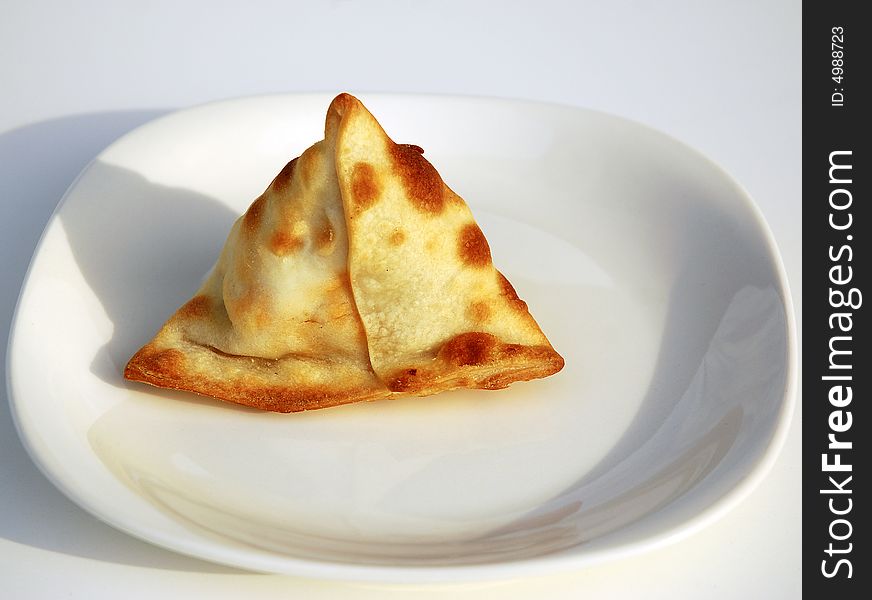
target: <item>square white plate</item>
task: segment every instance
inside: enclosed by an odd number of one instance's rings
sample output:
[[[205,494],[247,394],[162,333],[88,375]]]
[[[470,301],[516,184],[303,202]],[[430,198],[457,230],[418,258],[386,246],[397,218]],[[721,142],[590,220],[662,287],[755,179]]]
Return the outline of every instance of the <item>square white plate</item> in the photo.
[[[797,368],[792,315],[783,269],[767,227],[747,194],[715,164],[668,136],[614,116],[567,107],[495,99],[390,95],[360,96],[396,142],[420,144],[450,187],[466,199],[490,243],[495,264],[507,275],[567,364],[559,375],[496,392],[458,391],[427,398],[365,403],[291,415],[261,412],[126,382],[121,375],[125,362],[194,291],[217,256],[230,226],[286,162],[321,137],[328,95],[277,95],[220,102],[174,113],[134,130],[101,153],[70,188],[45,230],[22,290],[9,342],[9,394],[19,432],[34,461],[66,495],[101,519],[147,541],[206,559],[252,569],[325,578],[413,582],[500,578],[584,565],[641,551],[684,537],[728,510],[763,477],[783,441],[792,406]]]

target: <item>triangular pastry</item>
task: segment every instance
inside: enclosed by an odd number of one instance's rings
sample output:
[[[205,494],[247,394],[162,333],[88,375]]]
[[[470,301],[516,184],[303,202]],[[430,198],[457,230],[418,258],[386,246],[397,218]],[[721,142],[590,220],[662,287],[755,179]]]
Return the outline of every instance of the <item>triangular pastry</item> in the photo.
[[[425,395],[460,387],[496,389],[517,381],[547,376],[561,370],[563,363],[505,277],[493,265],[488,244],[465,202],[447,187],[417,146],[394,143],[362,104],[350,94],[340,94],[328,109],[324,138],[288,164],[232,228],[218,261],[198,293],[175,313],[152,340],[129,360],[124,377],[167,388],[186,390],[266,410],[289,412],[402,395]]]

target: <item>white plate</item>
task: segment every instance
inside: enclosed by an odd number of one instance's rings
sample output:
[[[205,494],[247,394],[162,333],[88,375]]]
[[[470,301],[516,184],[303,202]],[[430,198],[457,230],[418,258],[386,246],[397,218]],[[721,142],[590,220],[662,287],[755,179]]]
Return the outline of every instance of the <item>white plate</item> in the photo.
[[[616,117],[567,107],[490,99],[386,95],[361,96],[394,140],[422,145],[449,185],[466,198],[491,243],[494,259],[518,290],[567,364],[559,375],[496,392],[460,391],[429,398],[366,403],[293,415],[264,413],[125,382],[120,375],[126,360],[197,287],[219,252],[231,223],[289,159],[321,137],[327,95],[284,95],[221,102],[175,113],[133,131],[102,152],[71,187],[45,230],[23,287],[10,339],[8,388],[21,437],[36,463],[69,497],[101,519],[135,536],[201,558],[257,570],[339,579],[421,582],[511,577],[588,564],[653,548],[689,534],[728,510],[762,478],[782,443],[791,410],[796,370],[792,316],[784,273],[770,234],[751,200],[733,180],[703,156],[662,134]]]

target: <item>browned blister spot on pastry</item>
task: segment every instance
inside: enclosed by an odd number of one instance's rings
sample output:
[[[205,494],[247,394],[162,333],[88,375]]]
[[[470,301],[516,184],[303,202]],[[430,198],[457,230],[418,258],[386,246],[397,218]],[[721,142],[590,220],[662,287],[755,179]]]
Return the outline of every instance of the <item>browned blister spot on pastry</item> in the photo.
[[[304,244],[304,240],[300,237],[290,232],[278,229],[271,236],[268,243],[269,250],[274,254],[278,256],[285,256],[294,253],[303,248]]]
[[[519,311],[527,312],[527,304],[519,298],[512,284],[507,280],[503,274],[498,271],[497,272],[500,288],[502,296],[506,299],[511,307]]]
[[[467,308],[467,316],[474,322],[478,324],[484,323],[490,318],[491,310],[488,304],[483,301],[473,301]]]
[[[192,319],[205,317],[209,314],[210,306],[210,301],[208,297],[203,295],[197,295],[192,298],[181,307],[177,312],[177,317],[185,319]]]
[[[389,390],[393,392],[413,392],[422,389],[428,383],[419,376],[419,370],[415,368],[401,370],[390,377],[386,383]]]
[[[456,336],[443,345],[438,354],[442,358],[448,362],[457,366],[463,366],[480,365],[487,361],[491,356],[492,351],[497,343],[496,337],[490,334],[479,332],[468,332]]]
[[[256,287],[252,286],[245,289],[239,297],[232,298],[225,295],[224,300],[226,310],[231,321],[244,327],[262,327],[268,325],[271,319],[271,305],[269,296],[261,291]]]
[[[505,356],[510,357],[517,355],[523,352],[524,347],[518,344],[504,344],[500,349],[500,353]]]
[[[290,186],[294,173],[299,158],[295,158],[286,164],[272,182],[271,187],[276,193],[281,193],[287,190]]]
[[[445,206],[444,189],[444,184],[436,169],[422,155],[423,150],[417,146],[405,144],[391,144],[390,149],[395,173],[401,178],[409,199],[416,208],[424,213],[433,214],[440,214]]]
[[[483,233],[475,222],[466,225],[459,231],[457,248],[459,257],[466,265],[477,267],[488,266],[491,262],[491,255],[488,243]]]
[[[260,223],[266,202],[265,196],[261,195],[250,205],[243,218],[243,227],[245,231],[252,233],[256,231]]]
[[[330,221],[325,215],[320,225],[317,230],[315,241],[316,248],[320,251],[325,252],[332,248],[336,238],[336,234]]]
[[[358,162],[353,166],[351,176],[351,186],[352,198],[358,210],[364,210],[370,207],[377,202],[381,193],[381,186],[378,180],[373,166],[365,162]]]
[[[134,355],[129,362],[125,370],[124,377],[132,380],[147,381],[166,379],[176,379],[183,376],[183,371],[185,356],[180,350],[174,349],[154,350],[153,346],[147,345]]]
[[[404,231],[400,228],[396,228],[391,233],[388,238],[389,243],[393,246],[398,246],[404,243],[406,239],[406,235]]]

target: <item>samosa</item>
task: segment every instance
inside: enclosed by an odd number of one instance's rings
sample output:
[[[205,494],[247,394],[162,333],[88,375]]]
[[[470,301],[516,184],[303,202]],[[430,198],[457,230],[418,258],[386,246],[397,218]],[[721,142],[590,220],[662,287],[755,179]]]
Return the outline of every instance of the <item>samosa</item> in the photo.
[[[500,389],[514,382],[549,376],[565,365],[507,279],[494,267],[488,242],[463,199],[448,188],[418,146],[394,143],[359,100],[342,93],[332,101],[326,117],[325,137],[287,165],[233,226],[218,261],[200,289],[128,363],[124,374],[127,379],[196,393],[265,410],[290,412],[405,395],[424,396],[456,388]]]

